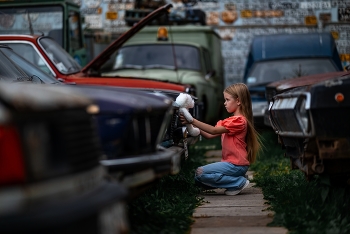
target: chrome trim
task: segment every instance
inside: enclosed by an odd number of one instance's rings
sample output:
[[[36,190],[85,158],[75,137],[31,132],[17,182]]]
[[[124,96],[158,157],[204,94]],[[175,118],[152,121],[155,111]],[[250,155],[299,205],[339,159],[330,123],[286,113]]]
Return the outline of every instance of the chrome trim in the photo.
[[[315,136],[315,131],[312,119],[312,116],[310,112],[311,102],[311,94],[308,92],[296,92],[292,93],[284,93],[274,96],[272,101],[270,103],[268,111],[269,111],[269,117],[271,125],[276,134],[277,134],[281,136],[292,137],[311,137]],[[297,97],[297,101],[299,101],[303,96],[306,99],[305,108],[308,112],[308,119],[310,122],[310,128],[309,132],[304,131],[304,128],[301,127],[299,118],[296,119],[299,125],[302,130],[302,132],[283,131],[279,129],[278,125],[273,119],[271,116],[271,110],[276,100],[279,99],[294,98]]]

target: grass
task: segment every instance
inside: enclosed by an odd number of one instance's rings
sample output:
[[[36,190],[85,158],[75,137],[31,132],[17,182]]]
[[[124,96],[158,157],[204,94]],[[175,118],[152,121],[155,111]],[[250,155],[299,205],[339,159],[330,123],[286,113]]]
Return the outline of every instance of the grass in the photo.
[[[271,226],[285,226],[292,234],[301,233],[314,234],[327,233],[350,233],[350,192],[349,188],[332,187],[326,177],[316,177],[316,179],[310,182],[306,180],[304,174],[298,170],[291,170],[289,160],[282,157],[283,153],[277,143],[277,137],[272,133],[265,133],[263,141],[266,149],[256,164],[252,165],[252,169],[256,172],[254,182],[256,182],[258,187],[262,188],[264,196],[270,205],[270,209],[274,211],[275,215]]]
[[[277,136],[271,131],[261,131],[262,141],[265,147],[256,162],[249,169],[255,171],[254,180],[258,187],[261,187],[265,198],[268,202],[271,210],[275,213],[273,221],[269,226],[282,226],[288,229],[291,234],[323,234],[337,234],[350,233],[350,188],[336,188],[331,186],[328,180],[322,177],[316,177],[316,180],[308,182],[299,170],[291,170],[289,160],[283,157],[284,153],[277,141]],[[182,234],[189,233],[190,227],[193,221],[192,216],[194,209],[203,202],[198,196],[199,192],[198,188],[194,186],[194,169],[206,163],[203,157],[204,153],[208,150],[220,149],[220,139],[204,140],[191,147],[189,152],[190,158],[182,165],[182,169],[178,175],[163,177],[158,184],[150,189],[140,197],[129,205],[129,218],[131,233],[153,234],[157,233]]]
[[[128,211],[129,215],[130,233],[155,234],[155,233],[170,234],[185,233],[189,231],[190,227],[193,222],[192,217],[193,212],[196,207],[201,204],[202,200],[198,195],[199,191],[198,187],[194,186],[194,169],[206,163],[203,154],[209,149],[216,149],[220,145],[220,141],[209,141],[204,139],[189,148],[189,158],[183,162],[181,170],[177,175],[170,175],[162,178],[155,186],[151,188],[135,200],[130,203]]]

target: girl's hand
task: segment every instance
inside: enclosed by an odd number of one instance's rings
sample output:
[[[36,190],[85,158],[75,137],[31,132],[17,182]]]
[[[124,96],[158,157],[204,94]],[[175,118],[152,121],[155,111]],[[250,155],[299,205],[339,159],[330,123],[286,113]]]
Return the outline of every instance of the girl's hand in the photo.
[[[184,113],[180,113],[179,116],[180,120],[183,125],[190,124],[183,114]]]
[[[185,119],[186,117],[187,122],[191,124],[193,122],[193,118],[192,116],[186,108],[181,108],[180,111],[180,113],[182,113],[184,117]]]

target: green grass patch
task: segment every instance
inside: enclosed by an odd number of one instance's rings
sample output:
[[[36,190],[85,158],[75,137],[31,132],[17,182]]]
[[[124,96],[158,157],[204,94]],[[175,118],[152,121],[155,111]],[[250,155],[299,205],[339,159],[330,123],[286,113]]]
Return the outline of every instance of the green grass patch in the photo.
[[[274,219],[270,226],[284,226],[292,233],[305,233],[309,234],[332,233],[350,233],[350,192],[349,188],[332,187],[329,182],[325,177],[317,177],[312,181],[307,181],[303,173],[298,170],[290,170],[289,159],[284,158],[279,144],[276,144],[277,140],[277,136],[270,132],[262,133],[265,150],[260,156],[258,161],[252,167],[256,173],[254,179],[257,186],[262,188],[264,196],[270,205],[270,209],[275,213]]]
[[[128,205],[128,213],[129,217],[130,233],[155,234],[155,233],[170,234],[184,233],[188,232],[193,221],[192,216],[194,209],[202,203],[203,199],[199,197],[199,188],[194,185],[194,172],[197,167],[206,164],[204,156],[205,151],[218,149],[221,141],[204,139],[189,148],[189,158],[182,163],[181,171],[176,175],[171,175],[163,177],[157,184]]]

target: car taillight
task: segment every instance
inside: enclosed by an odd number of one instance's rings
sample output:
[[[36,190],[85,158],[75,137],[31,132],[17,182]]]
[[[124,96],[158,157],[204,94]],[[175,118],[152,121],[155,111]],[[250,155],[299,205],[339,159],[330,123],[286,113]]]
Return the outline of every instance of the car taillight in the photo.
[[[20,141],[19,135],[16,128],[12,126],[0,126],[0,185],[18,183],[24,182],[25,178],[24,164],[22,151]]]

